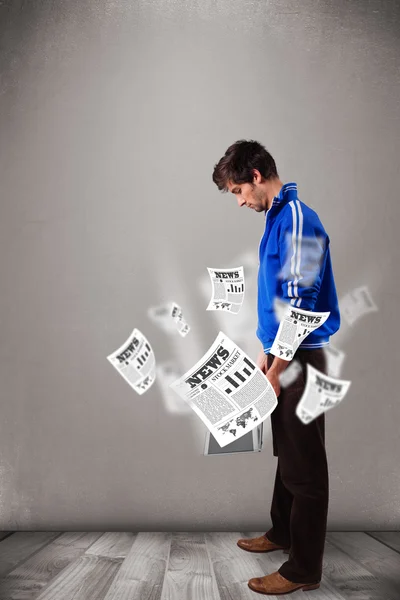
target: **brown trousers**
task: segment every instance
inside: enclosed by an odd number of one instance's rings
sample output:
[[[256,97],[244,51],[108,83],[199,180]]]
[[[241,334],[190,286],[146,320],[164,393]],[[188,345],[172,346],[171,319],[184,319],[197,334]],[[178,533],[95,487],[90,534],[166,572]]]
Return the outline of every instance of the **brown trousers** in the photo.
[[[311,350],[297,350],[293,359],[301,364],[302,370],[297,379],[288,387],[282,388],[278,400],[278,405],[271,415],[273,446],[273,455],[278,457],[278,461],[271,508],[272,528],[266,532],[267,538],[274,542],[291,548],[289,558],[279,569],[279,573],[288,580],[298,583],[321,581],[328,509],[329,486],[327,461],[325,445],[325,413],[306,425],[302,423],[295,413],[295,409],[304,391],[307,373],[306,363],[309,363],[321,372],[326,373],[326,358],[322,347]],[[272,364],[275,355],[268,354],[268,369]]]

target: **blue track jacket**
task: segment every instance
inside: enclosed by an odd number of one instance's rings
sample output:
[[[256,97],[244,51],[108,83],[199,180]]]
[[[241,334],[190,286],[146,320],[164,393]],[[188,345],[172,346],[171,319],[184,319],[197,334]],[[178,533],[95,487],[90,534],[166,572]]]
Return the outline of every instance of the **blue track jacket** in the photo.
[[[299,200],[297,193],[297,183],[291,182],[283,185],[266,214],[265,230],[259,247],[258,298],[258,326],[256,334],[263,346],[265,354],[269,353],[278,330],[279,324],[274,312],[274,298],[279,298],[295,307],[315,312],[330,311],[330,315],[324,324],[308,335],[300,345],[300,349],[313,349],[329,345],[329,337],[338,330],[340,325],[340,316],[337,296],[331,262],[328,236],[316,212]]]

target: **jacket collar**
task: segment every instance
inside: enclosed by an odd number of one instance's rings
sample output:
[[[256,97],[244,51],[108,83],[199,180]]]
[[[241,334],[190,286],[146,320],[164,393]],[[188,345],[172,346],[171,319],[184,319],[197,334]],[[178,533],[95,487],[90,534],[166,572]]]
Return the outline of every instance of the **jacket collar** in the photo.
[[[270,208],[265,212],[266,216],[271,210],[273,214],[285,205],[292,200],[297,199],[297,184],[294,182],[288,182],[282,186],[278,195],[274,197]]]

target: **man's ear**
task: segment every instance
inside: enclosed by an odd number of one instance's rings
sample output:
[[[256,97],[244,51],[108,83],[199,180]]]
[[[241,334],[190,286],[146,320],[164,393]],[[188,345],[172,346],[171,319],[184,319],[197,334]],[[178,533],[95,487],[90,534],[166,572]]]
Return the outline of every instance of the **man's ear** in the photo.
[[[257,179],[259,174],[258,170],[254,169],[253,170],[253,184]]]

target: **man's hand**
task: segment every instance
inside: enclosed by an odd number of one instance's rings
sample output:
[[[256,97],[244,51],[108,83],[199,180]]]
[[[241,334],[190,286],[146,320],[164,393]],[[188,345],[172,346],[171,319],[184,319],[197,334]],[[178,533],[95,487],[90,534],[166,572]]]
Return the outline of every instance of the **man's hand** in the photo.
[[[281,388],[280,385],[279,376],[275,370],[271,367],[266,374],[267,378],[271,384],[275,393],[277,397],[279,397]]]
[[[256,364],[265,375],[267,374],[268,367],[267,366],[267,356],[264,351],[262,347],[257,358]]]
[[[274,390],[277,397],[279,396],[281,388],[279,378],[281,373],[289,366],[290,362],[274,356],[272,364],[266,375],[272,386]]]
[[[279,378],[280,374],[289,366],[290,362],[274,356],[273,361],[269,369],[267,365],[268,355],[265,354],[263,348],[261,348],[256,363],[260,370],[264,373],[271,384],[277,397],[280,395],[281,388]]]
[[[268,357],[265,353],[262,347],[257,358],[256,364],[265,375],[270,382],[275,392],[276,396],[278,396],[280,392],[280,385],[278,376],[276,371],[272,370],[272,366],[268,370]],[[275,362],[275,356],[274,359]]]

